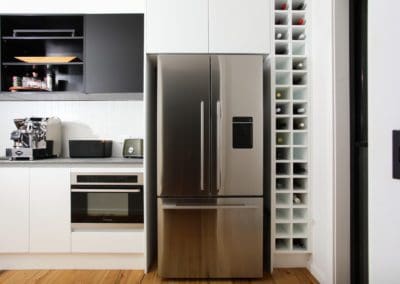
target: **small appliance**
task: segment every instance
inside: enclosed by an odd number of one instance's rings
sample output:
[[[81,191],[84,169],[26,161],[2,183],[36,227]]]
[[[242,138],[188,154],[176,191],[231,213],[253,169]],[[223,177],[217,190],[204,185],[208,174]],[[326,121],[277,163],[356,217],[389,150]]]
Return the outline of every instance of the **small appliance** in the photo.
[[[56,117],[47,118],[35,117],[29,117],[31,118],[18,119],[14,119],[14,123],[17,129],[17,130],[12,131],[10,138],[13,142],[13,148],[6,148],[6,156],[11,160],[32,160],[50,158],[60,157],[62,144],[61,139],[61,120]]]
[[[143,139],[126,139],[124,140],[123,153],[123,157],[126,158],[143,158]]]
[[[104,158],[112,156],[112,140],[69,140],[69,154],[71,158]]]

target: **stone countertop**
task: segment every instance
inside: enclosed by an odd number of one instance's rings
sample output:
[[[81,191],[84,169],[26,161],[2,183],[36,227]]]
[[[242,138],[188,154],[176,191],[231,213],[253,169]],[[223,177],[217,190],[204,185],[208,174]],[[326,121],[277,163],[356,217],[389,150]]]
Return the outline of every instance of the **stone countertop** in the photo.
[[[6,159],[6,157],[0,157],[0,166],[16,166],[21,165],[25,166],[48,165],[90,165],[117,165],[128,166],[143,167],[143,159],[127,158],[121,158],[123,157],[117,158],[57,158],[37,160],[31,161],[27,160],[13,161]]]

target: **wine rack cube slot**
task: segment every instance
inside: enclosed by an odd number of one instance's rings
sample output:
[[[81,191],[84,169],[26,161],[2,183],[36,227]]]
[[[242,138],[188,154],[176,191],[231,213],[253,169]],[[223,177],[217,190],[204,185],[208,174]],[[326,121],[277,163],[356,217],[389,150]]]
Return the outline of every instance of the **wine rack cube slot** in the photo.
[[[306,31],[304,26],[297,26],[292,28],[292,40],[295,41],[304,41],[306,38]]]
[[[288,130],[290,126],[290,122],[289,118],[277,118],[276,121],[276,129],[279,130]]]
[[[306,52],[305,47],[305,43],[303,42],[299,42],[293,41],[292,44],[292,55],[297,56],[304,56]]]
[[[293,14],[292,15],[292,25],[295,26],[304,26],[306,23],[305,13],[295,13]]]
[[[288,40],[289,38],[289,29],[287,27],[283,26],[284,27],[277,27],[275,30],[275,40],[279,41],[280,40]]]
[[[294,238],[293,240],[292,247],[293,245],[293,250],[302,251],[306,251],[307,249],[307,239],[305,238]]]
[[[296,237],[303,237],[307,235],[307,224],[305,223],[293,223],[293,229],[292,227],[293,236]]]
[[[288,87],[277,87],[276,86],[275,97],[277,101],[282,100],[289,100],[290,98],[290,88]]]
[[[305,208],[293,208],[293,220],[296,221],[306,221],[307,219],[307,209]]]
[[[308,199],[307,193],[293,193],[293,201],[292,199],[293,205],[294,207],[299,206],[307,205],[308,203]]]
[[[308,144],[307,139],[308,141],[307,133],[293,133],[293,145],[298,146],[306,146]]]
[[[290,179],[288,178],[277,178],[276,181],[276,190],[278,191],[282,191],[289,190],[290,188]]]
[[[280,133],[276,133],[276,144],[279,145],[290,145],[291,141],[291,133],[287,132],[278,132]]]
[[[284,57],[279,57],[281,58],[276,58],[276,70],[289,70],[291,69],[290,58]]]
[[[289,21],[289,17],[287,13],[275,13],[275,25],[288,25]]]
[[[308,156],[307,157],[308,151],[308,149],[306,148],[302,148],[297,147],[293,148],[293,160],[307,160]]]
[[[274,19],[275,23],[273,35],[274,45],[274,53],[271,58],[271,103],[272,107],[271,128],[273,132],[271,136],[272,155],[271,174],[272,201],[271,208],[273,237],[272,238],[272,251],[282,254],[301,253],[310,253],[309,242],[310,227],[309,214],[309,200],[311,192],[309,179],[311,175],[309,159],[309,134],[312,130],[309,115],[310,100],[309,91],[310,75],[309,68],[308,49],[310,31],[307,25],[308,13],[306,0],[274,0]]]
[[[297,162],[293,163],[293,175],[307,175],[308,171],[308,167],[307,163],[302,163]]]
[[[289,43],[287,42],[276,42],[275,47],[275,54],[280,55],[288,55],[289,53]]]
[[[277,223],[276,226],[276,233],[278,237],[286,237],[291,234],[291,224],[285,223]]]
[[[290,160],[290,148],[286,147],[280,147],[276,148],[276,160]]]
[[[276,175],[289,175],[290,173],[290,163],[277,163],[276,166]]]
[[[299,118],[293,118],[293,130],[307,130],[307,119],[306,117],[303,117]]]
[[[305,0],[292,0],[292,10],[295,11],[304,11],[306,9],[307,5],[306,6]]]
[[[307,114],[307,104],[305,103],[294,103],[293,106],[293,115],[298,115],[303,116]]]
[[[306,100],[307,98],[307,88],[304,86],[297,86],[293,88],[293,100]]]
[[[276,0],[275,3],[275,10],[280,11],[284,10],[288,10],[289,8],[289,2],[286,0]]]
[[[286,251],[291,249],[291,240],[288,238],[284,239],[282,238],[279,238],[275,239],[275,246],[276,250]]]
[[[282,222],[291,220],[290,219],[290,209],[288,208],[277,208],[276,211],[276,219]]]

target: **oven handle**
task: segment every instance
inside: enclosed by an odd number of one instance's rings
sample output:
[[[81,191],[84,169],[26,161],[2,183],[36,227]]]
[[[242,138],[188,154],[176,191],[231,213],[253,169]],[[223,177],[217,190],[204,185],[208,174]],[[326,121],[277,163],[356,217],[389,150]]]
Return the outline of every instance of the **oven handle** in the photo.
[[[138,189],[128,190],[110,190],[92,189],[71,189],[71,192],[74,193],[139,193],[142,191]]]

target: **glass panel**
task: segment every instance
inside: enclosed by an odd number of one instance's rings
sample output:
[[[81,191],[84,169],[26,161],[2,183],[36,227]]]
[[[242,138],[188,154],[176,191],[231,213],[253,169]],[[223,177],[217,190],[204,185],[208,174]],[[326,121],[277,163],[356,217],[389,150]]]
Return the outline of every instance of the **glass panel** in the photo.
[[[87,193],[87,212],[88,216],[129,216],[129,204],[128,193]]]

